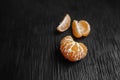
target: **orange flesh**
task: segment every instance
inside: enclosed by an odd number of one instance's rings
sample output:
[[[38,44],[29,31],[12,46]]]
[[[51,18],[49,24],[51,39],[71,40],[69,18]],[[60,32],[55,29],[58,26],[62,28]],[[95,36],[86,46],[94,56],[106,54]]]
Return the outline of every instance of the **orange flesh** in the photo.
[[[66,14],[66,15],[62,21],[57,27],[57,31],[62,32],[66,31],[70,26],[71,20],[71,19],[69,15],[70,14]]]
[[[61,41],[60,49],[62,54],[63,54],[64,57],[70,61],[75,62],[75,61],[78,61],[80,60],[83,58],[87,55],[87,47],[83,43],[79,43],[74,41],[71,36],[67,36],[65,37]],[[80,48],[80,47],[82,47]],[[82,49],[81,49],[82,48]],[[80,50],[80,51],[79,51]]]
[[[72,28],[73,34],[76,38],[80,38],[82,35],[80,31],[78,31],[79,27],[78,21],[76,20],[74,20],[72,24]]]
[[[90,26],[88,22],[84,20],[80,20],[79,22],[76,20],[74,20],[72,24],[72,28],[73,34],[76,38],[79,38],[83,36],[88,36],[88,35],[90,31]]]

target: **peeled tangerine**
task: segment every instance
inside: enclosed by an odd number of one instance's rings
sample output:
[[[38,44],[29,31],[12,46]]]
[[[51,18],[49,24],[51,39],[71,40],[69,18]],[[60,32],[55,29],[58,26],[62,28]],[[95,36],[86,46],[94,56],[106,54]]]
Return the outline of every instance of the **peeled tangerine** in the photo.
[[[65,31],[70,27],[71,19],[69,15],[70,14],[66,14],[66,15],[62,21],[57,27],[57,30],[60,32],[64,32]]]
[[[75,42],[71,36],[67,36],[65,37],[61,40],[60,47],[61,52],[66,59],[68,59],[68,60],[73,62],[78,61],[84,58],[87,54],[87,47],[82,43]]]
[[[88,22],[84,20],[80,20],[79,22],[76,20],[75,19],[72,23],[72,27],[73,35],[77,38],[79,38],[83,36],[87,36],[90,32],[90,26]]]

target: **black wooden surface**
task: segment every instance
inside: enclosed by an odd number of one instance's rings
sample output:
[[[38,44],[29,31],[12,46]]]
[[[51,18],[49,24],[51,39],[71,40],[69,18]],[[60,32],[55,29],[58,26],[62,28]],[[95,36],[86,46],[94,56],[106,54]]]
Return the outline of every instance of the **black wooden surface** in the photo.
[[[9,0],[7,1],[0,2],[1,6],[0,41],[0,80],[120,80],[120,10],[119,1],[115,0],[112,1],[108,0],[100,0],[102,1],[94,0],[53,0],[46,1],[34,0]],[[71,28],[63,33],[59,33],[56,31],[56,27],[63,18],[67,12],[69,13],[73,21],[75,19],[79,20],[84,19],[90,23],[91,27],[91,32],[89,36],[85,38],[79,39],[73,38],[77,41],[82,42],[87,45],[88,49],[88,54],[85,59],[75,63],[72,63],[64,59],[59,50],[59,45],[60,41],[64,36],[68,35],[72,35]]]

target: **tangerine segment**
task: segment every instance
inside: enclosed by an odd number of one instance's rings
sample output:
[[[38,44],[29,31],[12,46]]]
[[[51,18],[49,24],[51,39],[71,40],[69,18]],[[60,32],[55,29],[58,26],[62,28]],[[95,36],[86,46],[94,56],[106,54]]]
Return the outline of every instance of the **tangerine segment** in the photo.
[[[87,36],[90,32],[90,25],[87,21],[83,20],[80,20],[79,23],[79,25],[83,28],[82,33],[83,36]]]
[[[77,20],[73,20],[72,25],[72,30],[73,34],[76,38],[80,38],[82,36],[81,29]]]
[[[87,55],[87,48],[83,43],[79,43],[74,41],[71,36],[67,36],[65,37],[61,40],[60,47],[61,52],[64,57],[70,61],[74,62],[82,59]]]
[[[90,26],[88,22],[84,20],[80,20],[79,22],[76,20],[74,20],[72,24],[72,28],[73,34],[76,38],[79,38],[83,36],[87,36],[90,32]]]
[[[57,30],[60,32],[64,32],[65,31],[70,27],[71,19],[69,15],[70,14],[66,14],[66,15],[62,21],[57,27]]]

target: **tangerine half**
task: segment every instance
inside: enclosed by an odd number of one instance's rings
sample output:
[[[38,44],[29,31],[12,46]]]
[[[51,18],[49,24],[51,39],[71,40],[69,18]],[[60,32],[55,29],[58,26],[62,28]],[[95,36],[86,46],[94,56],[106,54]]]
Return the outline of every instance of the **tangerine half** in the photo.
[[[84,20],[80,20],[79,22],[76,20],[75,19],[72,23],[72,29],[73,35],[77,38],[79,38],[83,36],[88,36],[88,35],[90,32],[90,26],[88,22]]]
[[[88,50],[86,46],[82,43],[78,42],[75,42],[71,36],[67,36],[63,38],[60,43],[60,49],[63,56],[67,59],[72,62],[78,61],[84,58],[87,54],[87,50]]]

